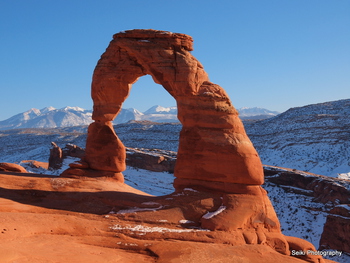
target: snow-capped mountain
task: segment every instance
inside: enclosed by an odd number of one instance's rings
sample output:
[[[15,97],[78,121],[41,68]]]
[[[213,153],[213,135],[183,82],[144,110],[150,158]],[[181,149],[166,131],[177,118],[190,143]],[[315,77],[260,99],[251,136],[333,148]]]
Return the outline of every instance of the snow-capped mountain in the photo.
[[[130,120],[134,120],[138,121],[143,119],[142,118],[144,114],[136,109],[133,108],[123,109],[123,107],[113,122],[113,124],[119,124],[129,122]]]
[[[48,128],[63,127],[72,126],[87,125],[92,122],[91,117],[93,112],[77,107],[65,107],[60,109],[56,109],[53,107],[47,107],[40,110],[33,108],[25,112],[16,115],[6,120],[0,122],[0,130],[3,130],[19,128]]]
[[[271,111],[267,109],[256,107],[251,107],[253,108],[247,107],[244,107],[237,109],[239,113],[240,118],[244,120],[247,119],[253,119],[255,120],[260,119],[258,120],[270,118],[275,116],[279,114],[279,112],[275,111]]]
[[[176,106],[170,107],[164,107],[157,105],[156,105],[144,112],[144,116],[142,116],[142,120],[147,120],[157,122],[179,122],[178,118],[177,117],[177,108]]]
[[[272,118],[252,123],[246,123],[245,126],[247,132],[258,152],[264,164],[266,164],[297,169],[323,175],[337,177],[338,175],[345,178],[350,176],[350,99],[342,100],[309,105],[302,107],[292,108],[283,113]]]
[[[163,107],[159,105],[156,105],[152,107],[143,113],[146,115],[151,114],[177,114],[177,108],[176,106],[170,107]]]

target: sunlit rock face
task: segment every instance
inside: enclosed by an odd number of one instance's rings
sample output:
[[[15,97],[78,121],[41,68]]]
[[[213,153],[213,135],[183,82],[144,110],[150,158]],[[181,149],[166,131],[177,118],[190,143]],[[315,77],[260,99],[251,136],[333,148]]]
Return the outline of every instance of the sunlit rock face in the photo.
[[[182,124],[176,165],[174,173],[175,177],[174,184],[176,191],[180,192],[189,188],[221,195],[222,206],[207,216],[197,215],[202,228],[230,233],[235,244],[240,245],[246,244],[265,245],[284,255],[289,255],[290,243],[293,248],[309,248],[315,250],[307,241],[291,241],[281,233],[279,221],[265,191],[260,187],[263,182],[263,168],[259,157],[247,135],[238,114],[223,88],[209,81],[208,76],[200,62],[191,53],[193,40],[189,35],[153,30],[131,30],[116,34],[96,66],[93,76],[91,93],[94,105],[92,117],[94,121],[89,127],[86,145],[86,154],[79,163],[72,164],[70,169],[65,171],[61,176],[86,176],[91,177],[110,176],[123,183],[123,172],[125,168],[125,148],[113,129],[112,122],[120,111],[123,103],[128,97],[131,87],[141,76],[150,74],[155,82],[162,85],[177,101],[178,118]],[[182,211],[187,219],[191,210],[199,211],[194,207]],[[321,262],[319,255],[307,260],[311,262]],[[207,200],[201,200],[200,204],[205,204]]]
[[[0,162],[0,171],[10,172],[27,173],[27,170],[23,167],[18,164],[2,162],[1,164]]]
[[[208,76],[200,62],[191,54],[193,39],[188,35],[152,30],[131,30],[116,34],[95,68],[92,84],[92,96],[94,104],[93,118],[95,122],[90,126],[86,148],[86,156],[84,161],[93,169],[121,173],[125,168],[125,149],[112,129],[111,122],[117,115],[128,96],[132,85],[142,76],[147,74],[151,75],[155,82],[162,85],[177,101],[178,109],[178,117],[183,126],[180,136],[178,156],[175,172],[175,187],[179,189],[190,186],[194,186],[229,192],[233,192],[241,188],[241,184],[251,187],[263,184],[263,175],[261,162],[257,153],[245,132],[244,128],[236,110],[232,105],[225,91],[219,86],[210,82]]]

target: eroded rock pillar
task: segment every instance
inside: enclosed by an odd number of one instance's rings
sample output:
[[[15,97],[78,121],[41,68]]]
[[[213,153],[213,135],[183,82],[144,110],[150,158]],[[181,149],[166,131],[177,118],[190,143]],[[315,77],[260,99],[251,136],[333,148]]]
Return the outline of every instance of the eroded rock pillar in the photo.
[[[89,168],[96,170],[106,171],[110,171],[118,173],[124,171],[126,168],[125,160],[126,156],[125,148],[122,142],[120,141],[115,132],[113,126],[111,122],[102,123],[96,122],[89,125],[88,134],[86,146],[86,152],[85,161],[89,164]]]

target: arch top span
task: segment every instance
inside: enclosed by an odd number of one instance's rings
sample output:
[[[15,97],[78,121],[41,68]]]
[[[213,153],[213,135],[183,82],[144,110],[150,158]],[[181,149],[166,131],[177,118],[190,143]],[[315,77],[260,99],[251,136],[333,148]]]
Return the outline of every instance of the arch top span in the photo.
[[[93,119],[97,121],[109,121],[113,120],[120,109],[123,101],[127,98],[132,84],[140,77],[147,74],[151,76],[156,83],[162,85],[177,101],[182,96],[192,96],[200,92],[200,88],[204,82],[208,83],[209,79],[200,62],[193,57],[191,53],[193,41],[191,37],[184,34],[174,33],[148,29],[150,30],[130,30],[115,34],[106,51],[98,62],[93,75],[92,88],[92,96],[94,103],[94,110]]]
[[[106,171],[121,173],[125,168],[125,148],[114,132],[111,122],[117,115],[129,94],[131,86],[140,77],[147,74],[151,75],[155,82],[162,85],[176,100],[178,109],[178,117],[183,126],[180,134],[178,155],[175,170],[175,188],[180,189],[186,187],[201,187],[218,191],[231,192],[239,191],[243,184],[253,189],[263,183],[263,169],[258,155],[247,135],[237,113],[224,89],[210,81],[202,65],[191,53],[193,41],[188,35],[150,29],[146,30],[136,29],[115,34],[106,51],[98,62],[93,75],[91,94],[94,104],[93,118],[96,122],[90,125],[86,147],[85,166],[96,171]]]
[[[193,51],[193,40],[191,36],[184,34],[158,30],[148,29],[136,29],[130,30],[123,31],[113,35],[113,39],[124,38],[128,38],[135,39],[141,42],[150,42],[156,38],[158,44],[164,44],[164,46],[172,46],[179,47],[183,48],[188,51]]]

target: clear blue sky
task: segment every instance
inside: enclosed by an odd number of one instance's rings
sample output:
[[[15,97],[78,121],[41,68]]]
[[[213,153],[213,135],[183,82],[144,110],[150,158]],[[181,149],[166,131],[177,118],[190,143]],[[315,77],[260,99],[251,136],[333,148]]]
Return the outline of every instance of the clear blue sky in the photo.
[[[257,106],[282,112],[292,107],[327,101],[350,98],[350,0],[344,0],[217,0],[179,0],[175,1],[159,0],[109,0],[58,0],[2,0],[0,4],[0,29],[1,34],[0,49],[0,87],[1,91],[0,120],[4,120],[15,114],[34,108],[74,106],[91,109],[90,88],[92,73],[99,58],[108,45],[114,33],[129,29],[155,29],[188,34],[194,38],[194,49],[193,54],[204,66],[211,81],[223,87],[228,93],[236,108]],[[143,111],[154,105],[174,106],[175,102],[161,86],[153,83],[150,78],[142,77],[133,87],[131,94],[124,104],[124,108],[133,107]]]

